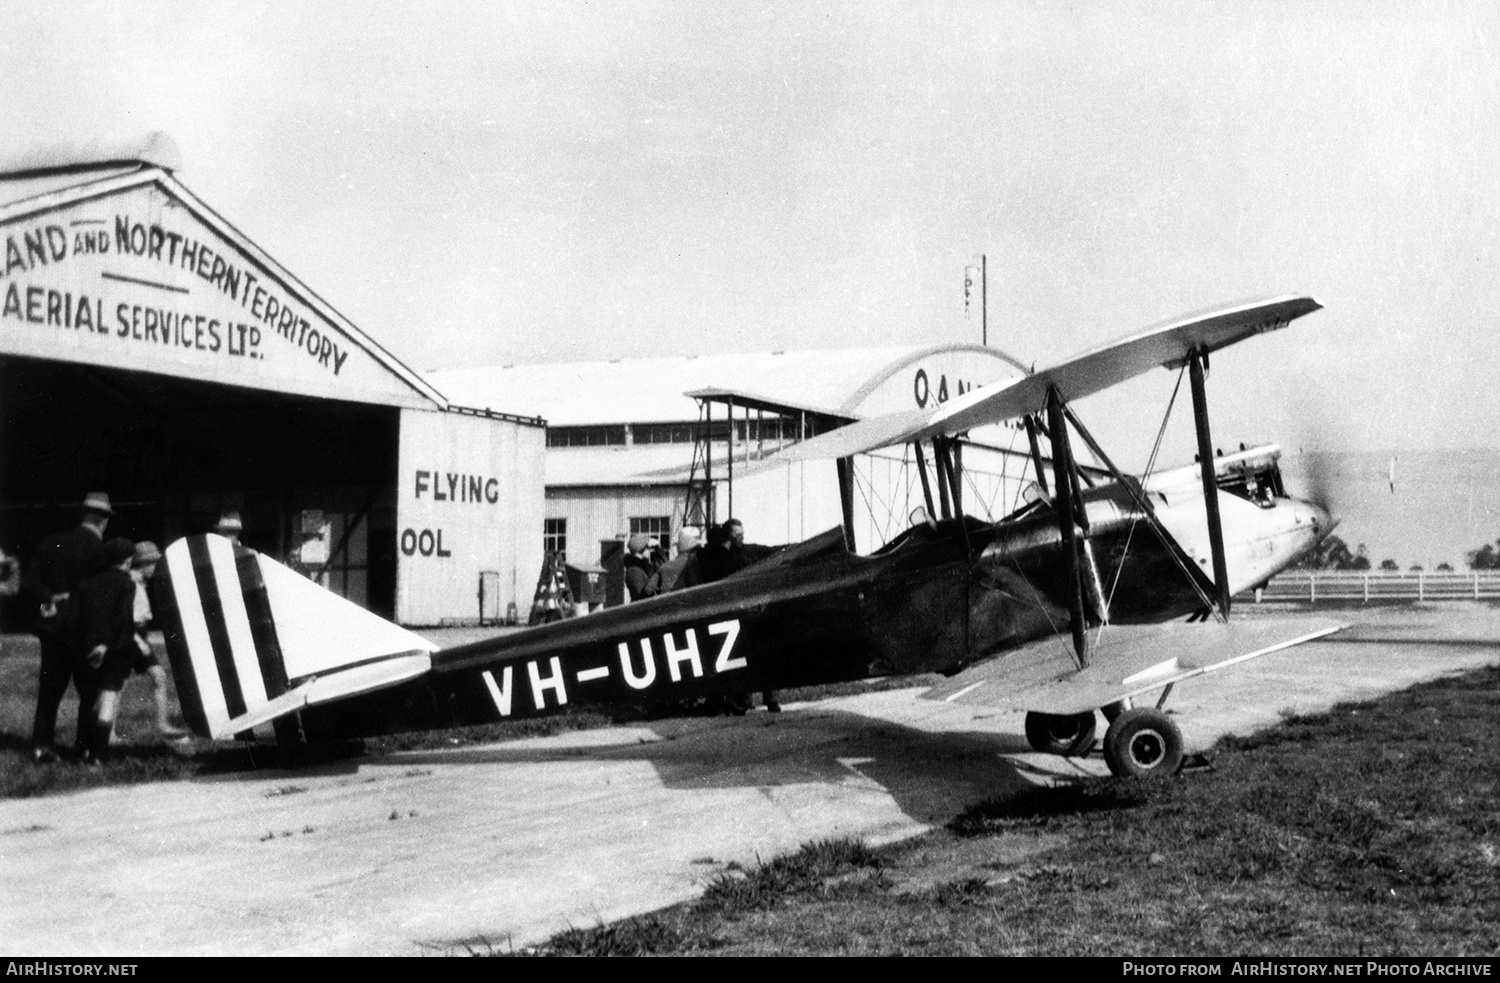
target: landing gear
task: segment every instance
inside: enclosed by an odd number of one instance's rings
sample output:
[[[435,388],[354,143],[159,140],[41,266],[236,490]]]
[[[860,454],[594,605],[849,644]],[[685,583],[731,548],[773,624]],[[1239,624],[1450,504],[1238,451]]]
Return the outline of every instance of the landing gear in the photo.
[[[1111,773],[1122,777],[1175,774],[1183,762],[1183,739],[1180,729],[1164,712],[1150,708],[1133,708],[1120,713],[1109,726],[1104,741],[1104,756]]]
[[[1031,747],[1039,752],[1069,756],[1085,755],[1092,747],[1096,729],[1096,717],[1092,711],[1071,715],[1057,715],[1034,712],[1028,712],[1025,719],[1025,734]]]

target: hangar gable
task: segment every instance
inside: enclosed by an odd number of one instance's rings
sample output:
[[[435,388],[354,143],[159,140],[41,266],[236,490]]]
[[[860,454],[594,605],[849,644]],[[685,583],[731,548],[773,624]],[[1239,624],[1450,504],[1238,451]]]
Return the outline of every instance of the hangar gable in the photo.
[[[421,408],[447,407],[444,397],[339,314],[185,188],[168,170],[142,162],[132,166],[113,160],[103,167],[70,167],[0,176],[0,353],[159,373],[230,385],[366,403]]]

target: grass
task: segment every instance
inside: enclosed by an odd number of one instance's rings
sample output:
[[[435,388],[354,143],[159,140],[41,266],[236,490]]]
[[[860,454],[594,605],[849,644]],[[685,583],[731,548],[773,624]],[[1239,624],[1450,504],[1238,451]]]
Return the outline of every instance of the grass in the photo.
[[[524,952],[539,954],[893,955],[1497,955],[1500,945],[1500,670],[1490,668],[1315,715],[1289,718],[1271,731],[1219,743],[1213,770],[1169,780],[1092,779],[971,806],[940,832],[875,851],[856,841],[813,844],[749,870],[730,868],[696,901],[618,923],[565,933]]]
[[[551,716],[449,730],[406,733],[300,748],[216,742],[195,738],[179,742],[165,742],[156,734],[154,706],[148,679],[133,675],[124,688],[117,716],[116,737],[123,742],[101,768],[85,768],[65,753],[62,760],[41,765],[31,760],[30,736],[35,707],[39,647],[34,635],[0,635],[0,799],[70,792],[90,788],[150,782],[183,780],[206,774],[300,767],[320,762],[412,750],[432,750],[551,735],[685,713],[680,710],[620,708],[614,711],[572,707]],[[901,679],[805,688],[780,692],[783,703],[920,684],[920,680]],[[59,748],[68,749],[74,742],[77,701],[75,692],[70,689],[59,712],[56,739]],[[156,644],[160,663],[168,669],[169,709],[174,720],[180,722],[175,690],[170,681],[170,666],[158,637]]]

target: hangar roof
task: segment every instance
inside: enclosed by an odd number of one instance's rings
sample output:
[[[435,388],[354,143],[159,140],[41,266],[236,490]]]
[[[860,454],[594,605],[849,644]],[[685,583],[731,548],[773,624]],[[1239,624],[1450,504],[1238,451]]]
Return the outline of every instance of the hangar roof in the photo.
[[[926,358],[955,352],[993,357],[1005,371],[1025,370],[1023,365],[997,349],[967,344],[947,344],[666,357],[661,358],[443,369],[426,373],[429,382],[455,403],[511,412],[541,415],[551,426],[692,421],[698,418],[698,404],[685,393],[707,389],[730,390],[769,402],[832,415],[854,416],[867,395],[892,375]]]
[[[178,147],[167,133],[154,131],[141,137],[125,140],[93,140],[65,142],[45,146],[21,149],[0,159],[0,175],[32,174],[69,169],[130,168],[152,165],[174,172],[182,167],[182,159]]]
[[[641,486],[657,485],[679,487],[685,486],[696,449],[692,443],[570,448],[567,453],[546,453],[544,483],[546,487]],[[723,445],[715,445],[713,466],[723,476],[726,465]]]

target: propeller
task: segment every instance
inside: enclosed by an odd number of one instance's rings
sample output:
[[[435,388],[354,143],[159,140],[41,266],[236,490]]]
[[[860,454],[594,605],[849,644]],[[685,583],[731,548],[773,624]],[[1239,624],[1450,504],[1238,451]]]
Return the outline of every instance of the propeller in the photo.
[[[1300,469],[1305,487],[1288,489],[1293,496],[1303,498],[1337,518],[1338,514],[1337,499],[1336,465],[1329,453],[1312,452],[1300,455]]]
[[[1337,521],[1339,514],[1339,477],[1336,457],[1326,449],[1343,445],[1328,423],[1329,417],[1323,414],[1312,414],[1302,419],[1293,459],[1295,481],[1288,483],[1287,492],[1294,497],[1301,498],[1321,508]]]

